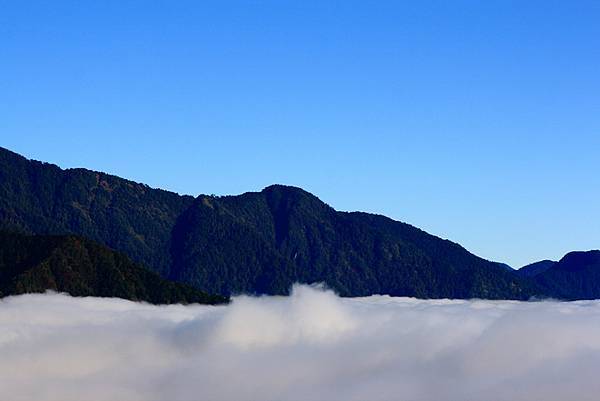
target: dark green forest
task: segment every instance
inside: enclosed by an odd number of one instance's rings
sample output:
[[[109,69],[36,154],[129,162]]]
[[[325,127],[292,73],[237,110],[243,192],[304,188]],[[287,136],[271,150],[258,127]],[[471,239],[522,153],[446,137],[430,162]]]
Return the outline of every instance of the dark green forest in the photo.
[[[111,250],[90,240],[74,236],[62,236],[24,235],[4,232],[0,232],[0,296],[43,292],[50,290],[67,293],[74,296],[117,297],[137,301],[144,301],[155,304],[186,303],[196,303],[215,304],[227,302],[227,298],[219,296],[212,296],[190,286],[169,281],[131,261],[126,255]]]
[[[201,288],[223,294],[246,292],[285,294],[294,282],[324,282],[343,296],[357,296],[381,294],[427,298],[497,298],[526,299],[535,293],[535,287],[496,264],[474,256],[458,245],[430,235],[414,227],[375,215],[337,212],[314,196],[298,188],[275,185],[256,193],[216,198],[201,196],[180,216],[174,229],[171,252],[173,262],[170,278],[191,283]]]
[[[0,229],[27,234],[48,235],[79,235],[120,252],[166,279],[189,284],[206,292],[227,296],[239,293],[262,294],[286,294],[294,282],[307,283],[322,282],[343,296],[362,296],[376,294],[430,298],[528,299],[532,297],[550,297],[574,299],[592,294],[588,289],[559,275],[544,274],[545,280],[516,272],[499,263],[491,262],[475,256],[456,243],[436,237],[410,225],[374,214],[338,212],[303,189],[275,184],[260,191],[234,196],[183,196],[106,174],[83,169],[61,169],[54,165],[30,160],[0,147]],[[569,285],[578,287],[572,291],[560,288]]]

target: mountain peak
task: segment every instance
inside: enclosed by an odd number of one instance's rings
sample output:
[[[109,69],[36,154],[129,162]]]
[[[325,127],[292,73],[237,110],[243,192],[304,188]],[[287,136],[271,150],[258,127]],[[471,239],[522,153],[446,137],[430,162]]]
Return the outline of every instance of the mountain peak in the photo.
[[[331,207],[313,194],[299,187],[278,184],[274,184],[264,188],[261,192],[261,194],[265,195],[270,206],[274,209],[278,209],[282,208],[289,210],[299,205],[305,205],[308,211],[316,213],[316,212],[331,209]]]
[[[262,189],[261,193],[267,193],[265,194],[277,192],[282,193],[292,193],[299,194],[315,196],[310,193],[299,187],[295,186],[288,185],[282,184],[272,184]]]
[[[569,269],[579,269],[593,265],[600,264],[600,250],[590,250],[588,251],[575,251],[567,253],[559,262],[559,264],[564,266]]]
[[[524,277],[533,277],[546,271],[552,267],[558,262],[550,260],[543,260],[541,261],[535,262],[528,265],[524,266],[517,270],[520,275]]]

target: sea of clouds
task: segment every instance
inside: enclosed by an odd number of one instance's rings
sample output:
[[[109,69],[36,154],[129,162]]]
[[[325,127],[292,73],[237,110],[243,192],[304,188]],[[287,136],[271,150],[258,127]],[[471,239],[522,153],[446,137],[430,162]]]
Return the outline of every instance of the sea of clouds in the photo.
[[[0,399],[10,401],[190,401],[195,400],[218,401],[333,401],[424,400],[439,401],[600,400],[600,302],[534,302],[421,300],[380,296],[346,300],[320,288],[295,286],[291,297],[236,297],[229,306],[154,306],[115,299],[77,298],[55,294],[24,295],[0,300]]]

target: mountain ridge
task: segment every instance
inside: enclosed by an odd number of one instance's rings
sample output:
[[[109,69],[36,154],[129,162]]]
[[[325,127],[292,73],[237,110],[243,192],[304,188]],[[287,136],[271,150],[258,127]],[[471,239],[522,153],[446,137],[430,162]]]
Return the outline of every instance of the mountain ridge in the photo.
[[[154,188],[115,176],[80,168],[64,170],[55,165],[30,160],[0,147],[0,228],[32,234],[72,234],[85,237],[123,253],[165,278],[190,284],[206,292],[227,295],[242,293],[259,294],[286,294],[294,283],[323,282],[343,296],[362,296],[376,294],[438,298],[528,299],[532,297],[556,296],[560,291],[547,283],[517,273],[501,263],[488,261],[471,253],[459,244],[430,234],[414,226],[378,214],[337,211],[314,195],[298,187],[274,183],[258,192],[224,196],[202,195],[194,197]]]

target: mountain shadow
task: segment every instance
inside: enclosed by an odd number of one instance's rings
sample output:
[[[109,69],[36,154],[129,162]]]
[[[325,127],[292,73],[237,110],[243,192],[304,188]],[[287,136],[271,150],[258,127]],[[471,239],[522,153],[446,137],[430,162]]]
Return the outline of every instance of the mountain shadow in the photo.
[[[16,295],[26,293],[40,293],[49,290],[68,293],[74,296],[117,297],[134,301],[143,301],[155,304],[190,303],[217,304],[227,302],[227,298],[220,296],[213,296],[188,285],[170,282],[133,262],[125,255],[111,250],[90,240],[74,236],[53,236],[37,235],[31,236],[0,231],[0,296]]]

